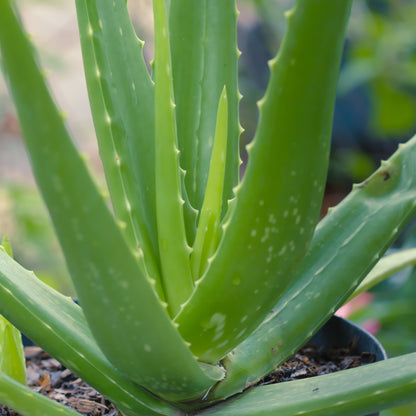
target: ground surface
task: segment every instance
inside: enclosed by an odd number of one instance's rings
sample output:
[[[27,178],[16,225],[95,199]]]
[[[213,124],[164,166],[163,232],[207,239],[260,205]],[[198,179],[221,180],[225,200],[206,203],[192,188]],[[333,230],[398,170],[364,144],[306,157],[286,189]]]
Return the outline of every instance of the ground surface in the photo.
[[[116,408],[100,394],[63,366],[59,362],[37,347],[26,347],[28,385],[34,390],[71,408],[87,416],[114,416],[118,414]],[[258,384],[262,385],[295,380],[334,372],[370,363],[375,360],[374,355],[367,353],[357,354],[353,344],[348,348],[334,348],[326,353],[321,353],[315,345],[309,344],[269,375],[261,380]],[[19,414],[5,407],[0,404],[0,416],[19,416]]]

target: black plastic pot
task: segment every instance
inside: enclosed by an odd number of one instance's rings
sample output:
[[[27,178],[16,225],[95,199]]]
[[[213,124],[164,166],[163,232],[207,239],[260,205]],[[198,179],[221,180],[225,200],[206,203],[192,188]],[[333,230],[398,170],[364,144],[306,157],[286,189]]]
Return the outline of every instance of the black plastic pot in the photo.
[[[381,361],[387,359],[387,354],[380,342],[372,335],[363,329],[351,322],[337,316],[333,316],[310,341],[319,346],[322,351],[325,351],[335,346],[340,348],[347,347],[352,342],[354,343],[358,354],[365,353],[370,353],[375,355],[375,361]],[[365,416],[379,416],[379,413],[375,413]]]

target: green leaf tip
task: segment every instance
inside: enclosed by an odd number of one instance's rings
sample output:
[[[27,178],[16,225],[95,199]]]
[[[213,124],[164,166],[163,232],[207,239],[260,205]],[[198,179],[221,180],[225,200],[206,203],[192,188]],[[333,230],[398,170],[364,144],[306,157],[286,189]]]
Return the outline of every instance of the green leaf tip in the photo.
[[[0,371],[0,402],[24,416],[55,416],[59,415],[66,416],[80,416],[81,414],[55,401],[50,399],[39,393],[35,392],[28,387],[24,386]]]
[[[216,127],[209,173],[205,195],[200,215],[193,251],[191,258],[192,263],[193,279],[198,280],[206,269],[208,264],[208,260],[213,254],[217,248],[220,229],[220,223],[222,208],[225,171],[227,145],[228,123],[228,102],[226,88],[224,85],[219,101]]]
[[[1,243],[1,248],[11,257],[13,257],[13,253],[10,241],[8,237],[6,236],[4,236]]]
[[[361,293],[367,291],[379,283],[388,278],[395,273],[410,266],[416,266],[416,248],[411,248],[413,249],[401,250],[396,253],[390,254],[380,259],[379,261],[360,284],[349,297],[346,301],[346,303]]]
[[[26,364],[23,347],[20,331],[16,328],[8,321],[4,317],[0,315],[0,371],[9,376],[13,379],[26,386],[27,379],[26,374]],[[0,247],[9,257],[13,258],[12,248],[8,238],[4,236]]]
[[[0,316],[0,371],[6,374],[23,385],[26,385],[26,364],[20,332],[10,323],[4,317]]]

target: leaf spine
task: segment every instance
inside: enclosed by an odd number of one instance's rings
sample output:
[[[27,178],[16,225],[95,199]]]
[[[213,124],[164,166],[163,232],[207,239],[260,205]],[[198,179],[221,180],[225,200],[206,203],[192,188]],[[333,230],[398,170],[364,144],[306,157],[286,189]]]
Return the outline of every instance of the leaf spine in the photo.
[[[116,222],[118,226],[121,230],[125,230],[127,226],[125,222],[120,220],[116,220]]]
[[[84,162],[88,162],[90,158],[90,156],[85,152],[81,152],[80,154],[81,158]]]

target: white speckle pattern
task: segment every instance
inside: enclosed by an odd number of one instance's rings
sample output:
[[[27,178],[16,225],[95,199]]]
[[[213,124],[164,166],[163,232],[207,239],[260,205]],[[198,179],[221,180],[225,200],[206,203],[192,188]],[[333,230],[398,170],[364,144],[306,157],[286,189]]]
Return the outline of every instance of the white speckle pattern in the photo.
[[[282,256],[286,251],[287,250],[287,246],[285,244],[285,247],[284,245],[278,253],[278,256]]]
[[[270,231],[270,227],[266,227],[264,231],[264,235],[262,237],[260,241],[263,243],[268,239],[269,239]]]

